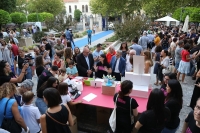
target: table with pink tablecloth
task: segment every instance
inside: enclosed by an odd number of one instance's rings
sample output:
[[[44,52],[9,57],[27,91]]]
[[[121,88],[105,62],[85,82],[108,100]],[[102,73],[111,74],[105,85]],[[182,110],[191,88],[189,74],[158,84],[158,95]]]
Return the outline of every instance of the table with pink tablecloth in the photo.
[[[75,100],[78,101],[76,100],[80,100],[84,101],[81,103],[83,104],[91,105],[99,107],[110,108],[110,109],[114,108],[113,96],[110,96],[101,94],[101,88],[97,88],[89,86],[84,86],[83,89],[82,94]],[[146,107],[148,99],[145,98],[133,97],[138,103],[139,107],[138,108],[138,112],[141,113],[146,110]],[[90,101],[89,102],[83,99],[83,97],[87,96],[89,94],[92,93],[98,96],[96,97]],[[118,91],[120,87],[120,86],[118,84],[117,89]]]

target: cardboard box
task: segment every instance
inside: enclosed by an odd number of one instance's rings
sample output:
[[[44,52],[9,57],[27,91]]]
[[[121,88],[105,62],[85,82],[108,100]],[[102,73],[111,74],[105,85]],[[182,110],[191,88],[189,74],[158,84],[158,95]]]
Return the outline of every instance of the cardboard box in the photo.
[[[134,96],[144,98],[148,98],[149,94],[149,90],[151,77],[150,74],[138,74],[131,72],[126,72],[125,75],[125,80],[129,80],[133,82],[133,89],[130,95],[130,96]]]
[[[103,83],[102,86],[102,93],[103,95],[107,95],[114,96],[114,95],[116,92],[116,86],[117,86],[115,82],[112,86],[106,86],[106,83]]]
[[[76,116],[72,115],[72,118],[74,122],[74,125],[73,126],[69,126],[69,127],[71,131],[71,133],[78,133],[77,126],[77,120]]]
[[[109,120],[111,113],[111,109],[107,108],[100,107],[96,107],[97,119],[97,124],[105,124],[109,125]]]

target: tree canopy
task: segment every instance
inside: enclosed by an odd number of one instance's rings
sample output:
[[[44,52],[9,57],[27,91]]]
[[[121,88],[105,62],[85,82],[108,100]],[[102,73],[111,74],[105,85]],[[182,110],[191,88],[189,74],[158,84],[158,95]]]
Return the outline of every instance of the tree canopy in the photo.
[[[28,15],[28,21],[31,22],[38,22],[38,21],[42,22],[43,21],[43,17],[38,13],[32,13]]]
[[[12,20],[13,23],[21,25],[19,24],[21,24],[28,21],[27,20],[27,19],[25,14],[23,13],[17,12],[13,12],[15,13],[11,13],[10,16]]]
[[[14,11],[18,12],[22,12],[26,14],[27,14],[27,10],[28,2],[27,0],[16,0],[16,10]]]
[[[28,5],[28,9],[30,13],[39,12],[37,13],[42,12],[46,12],[50,13],[54,15],[58,15],[63,10],[64,6],[63,0],[31,0]]]
[[[90,10],[91,10],[93,14],[102,14],[103,16],[110,15],[114,15],[123,14],[121,13],[128,15],[133,13],[133,11],[140,9],[141,5],[141,0],[90,0]]]
[[[16,0],[0,0],[0,9],[4,10],[10,13],[15,11],[16,7]]]
[[[0,29],[3,24],[7,24],[7,23],[11,22],[11,18],[8,12],[0,9]]]
[[[192,7],[188,7],[184,8],[179,8],[176,10],[175,11],[173,14],[173,18],[177,19],[178,20],[184,21],[187,15],[189,15],[189,21],[192,22],[200,22],[200,8]]]
[[[77,8],[74,12],[74,16],[75,20],[79,22],[80,21],[80,17],[82,12],[78,9]]]
[[[152,1],[146,0],[142,0],[142,7],[143,9],[149,17],[156,19],[157,18],[165,16],[172,13],[178,8],[182,7],[191,6],[198,7],[200,5],[200,1],[198,0],[189,0],[191,1],[185,0],[166,0],[168,1],[164,0],[150,0]],[[173,6],[174,5],[176,6]]]

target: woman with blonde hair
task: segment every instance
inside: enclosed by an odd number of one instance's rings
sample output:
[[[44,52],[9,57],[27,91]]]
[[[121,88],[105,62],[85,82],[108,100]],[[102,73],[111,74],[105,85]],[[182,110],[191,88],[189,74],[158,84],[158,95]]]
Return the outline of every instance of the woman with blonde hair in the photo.
[[[7,130],[12,133],[21,133],[22,129],[20,128],[22,128],[28,133],[29,131],[29,130],[20,114],[21,110],[21,109],[18,105],[15,99],[12,98],[16,92],[16,88],[15,84],[11,83],[4,83],[0,88],[0,106],[1,104],[0,113],[0,125],[3,129]],[[12,126],[6,127],[6,125],[4,121],[6,121],[13,124],[14,123],[16,123],[14,124],[19,126],[18,127],[17,129],[15,125],[15,129],[13,130]],[[4,112],[5,110],[5,114]]]
[[[149,50],[148,52],[147,50],[143,52],[143,54],[145,58],[145,64],[144,73],[150,73],[150,70],[153,65],[153,62],[151,58],[151,54]]]

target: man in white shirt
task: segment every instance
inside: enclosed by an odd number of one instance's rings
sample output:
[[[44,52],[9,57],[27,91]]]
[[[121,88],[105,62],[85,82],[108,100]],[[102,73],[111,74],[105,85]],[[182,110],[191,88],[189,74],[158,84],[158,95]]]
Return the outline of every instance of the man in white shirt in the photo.
[[[133,55],[136,55],[136,51],[133,49],[131,50],[130,50],[128,55],[126,57],[126,72],[133,72]]]

